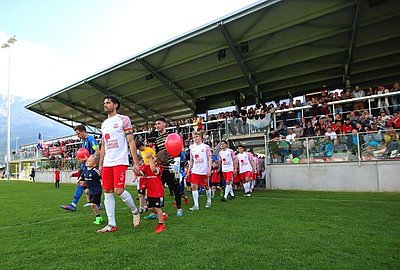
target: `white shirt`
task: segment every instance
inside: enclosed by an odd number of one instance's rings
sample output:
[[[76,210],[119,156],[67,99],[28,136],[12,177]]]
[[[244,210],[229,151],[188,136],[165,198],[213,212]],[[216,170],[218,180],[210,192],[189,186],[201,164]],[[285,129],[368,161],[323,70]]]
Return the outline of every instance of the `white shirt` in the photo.
[[[290,142],[294,142],[295,140],[296,134],[294,133],[290,134],[289,133],[286,137],[286,141],[290,143]]]
[[[208,159],[211,155],[211,151],[208,145],[202,143],[198,145],[194,143],[190,149],[190,157],[193,162],[193,166],[191,170],[192,173],[200,175],[207,175],[209,171],[209,166]]]
[[[331,140],[337,139],[337,135],[336,132],[332,131],[333,132],[328,133],[330,132],[326,132],[325,135],[325,136],[329,136],[330,137],[330,141]]]
[[[251,159],[252,161],[253,157],[250,152],[242,152],[244,153],[240,153],[237,155],[239,166],[239,173],[243,173],[248,171],[251,172],[253,171],[250,161]]]
[[[219,159],[221,160],[222,168],[222,172],[233,172],[234,170],[234,161],[235,155],[233,152],[233,150],[226,148],[228,149],[222,150],[219,153]]]
[[[132,126],[129,117],[122,115],[117,114],[117,115],[107,119],[102,123],[101,128],[103,138],[102,138],[105,149],[105,154],[103,162],[103,167],[110,167],[120,165],[129,165],[128,152],[128,145],[126,137],[127,134],[132,134],[133,132]]]

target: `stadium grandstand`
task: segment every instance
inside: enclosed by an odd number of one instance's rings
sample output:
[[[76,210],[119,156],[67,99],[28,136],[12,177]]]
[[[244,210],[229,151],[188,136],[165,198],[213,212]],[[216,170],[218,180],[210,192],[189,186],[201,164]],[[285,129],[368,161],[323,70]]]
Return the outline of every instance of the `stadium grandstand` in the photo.
[[[293,189],[359,191],[400,191],[400,186],[394,174],[399,164],[400,145],[399,141],[400,117],[399,112],[400,42],[400,8],[396,0],[368,1],[267,0],[262,1],[132,57],[26,106],[30,110],[68,126],[83,124],[89,127],[92,133],[99,134],[99,128],[106,115],[103,111],[102,100],[105,95],[117,95],[121,101],[120,113],[129,116],[136,127],[136,136],[150,145],[155,134],[153,122],[156,117],[163,116],[170,122],[170,129],[181,134],[187,148],[191,142],[190,131],[203,129],[206,142],[218,152],[220,140],[229,140],[232,148],[243,143],[265,160],[261,182],[268,189]],[[57,166],[73,170],[76,136],[55,141],[44,143],[48,149],[37,149],[36,144],[22,146],[13,161],[15,175],[26,169],[21,164],[28,159],[23,153],[34,152],[27,163],[44,171]]]

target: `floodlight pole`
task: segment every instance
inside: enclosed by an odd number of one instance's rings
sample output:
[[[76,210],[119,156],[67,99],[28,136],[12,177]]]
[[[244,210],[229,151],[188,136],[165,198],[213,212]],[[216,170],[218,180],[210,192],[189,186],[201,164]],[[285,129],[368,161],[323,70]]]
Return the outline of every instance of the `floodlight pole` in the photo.
[[[11,45],[15,43],[17,40],[14,35],[13,37],[9,38],[9,40],[0,47],[3,48],[8,48],[9,53],[8,78],[7,100],[8,104],[7,111],[7,148],[6,159],[7,177],[8,182],[10,179],[10,168],[11,154],[10,156],[11,148],[11,105],[10,84],[10,79],[11,65],[10,67],[11,61]]]

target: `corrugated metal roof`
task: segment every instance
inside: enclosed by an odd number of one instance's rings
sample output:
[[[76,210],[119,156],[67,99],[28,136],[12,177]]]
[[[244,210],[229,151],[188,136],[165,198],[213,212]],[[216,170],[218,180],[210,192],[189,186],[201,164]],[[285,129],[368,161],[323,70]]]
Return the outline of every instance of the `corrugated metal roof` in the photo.
[[[371,7],[367,1],[332,0],[328,1],[310,0],[284,0],[280,1],[262,1],[132,57],[40,100],[26,106],[26,108],[63,123],[72,121],[98,127],[106,116],[103,111],[102,100],[106,94],[114,94],[120,97],[122,104],[120,113],[130,116],[134,124],[142,125],[159,115],[174,120],[191,117],[195,109],[214,108],[233,104],[241,92],[246,96],[246,102],[254,102],[256,97],[269,99],[287,96],[288,90],[293,95],[300,94],[323,87],[343,87],[346,77],[354,84],[365,86],[398,81],[400,74],[400,3],[395,0],[388,0],[380,5]]]

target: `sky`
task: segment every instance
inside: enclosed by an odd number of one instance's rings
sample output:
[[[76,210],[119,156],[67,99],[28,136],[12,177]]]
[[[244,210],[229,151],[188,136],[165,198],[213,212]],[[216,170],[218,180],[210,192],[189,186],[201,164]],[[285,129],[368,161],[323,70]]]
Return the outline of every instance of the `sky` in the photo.
[[[0,49],[0,94],[6,95],[8,87],[8,71],[10,70],[10,94],[28,98],[39,99],[60,90],[121,61],[189,31],[257,2],[253,0],[204,0],[200,1],[188,0],[107,0],[50,0],[45,1],[33,0],[0,0],[0,44],[5,43],[9,37],[16,35],[18,41],[9,49]],[[11,59],[10,69],[8,63],[10,53]]]

